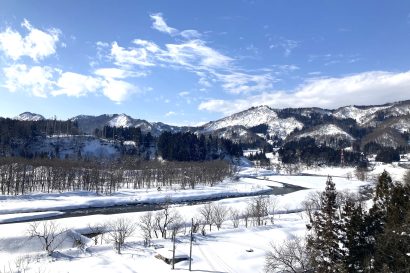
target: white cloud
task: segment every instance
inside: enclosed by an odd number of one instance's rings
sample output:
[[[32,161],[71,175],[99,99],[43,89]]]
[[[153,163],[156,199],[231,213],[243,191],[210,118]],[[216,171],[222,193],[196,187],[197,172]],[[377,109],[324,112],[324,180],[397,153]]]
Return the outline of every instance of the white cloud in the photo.
[[[0,33],[0,50],[2,50],[6,56],[14,60],[18,60],[23,56],[27,56],[36,61],[40,60],[56,53],[56,45],[59,40],[60,31],[57,29],[51,29],[44,31],[35,28],[26,20],[24,20],[21,26],[27,30],[28,34],[24,37],[18,32],[8,28],[4,31]]]
[[[112,79],[107,79],[103,82],[102,86],[103,90],[103,94],[111,100],[117,103],[120,103],[126,100],[132,93],[136,93],[139,89],[135,86],[125,81],[118,80]]]
[[[76,97],[86,96],[87,94],[96,92],[101,86],[101,80],[93,77],[71,72],[64,72],[59,78],[56,84],[59,89],[52,91],[51,93],[53,96],[64,95]]]
[[[221,83],[223,88],[228,92],[238,94],[242,93],[259,92],[265,91],[271,89],[275,80],[271,75],[272,71],[254,72],[250,72],[237,68],[234,63],[234,59],[209,46],[204,40],[199,39],[200,33],[195,30],[185,30],[180,32],[176,29],[172,28],[168,26],[160,13],[151,15],[151,17],[154,21],[153,26],[154,28],[167,33],[181,36],[187,39],[182,41],[167,44],[162,48],[154,42],[140,39],[134,39],[131,47],[122,47],[116,42],[112,43],[108,59],[112,59],[114,64],[119,67],[118,69],[129,71],[133,70],[137,67],[140,69],[147,69],[147,67],[157,67],[177,69],[183,69],[198,75],[198,84],[201,85],[201,90],[205,90],[217,83]],[[101,76],[108,77],[107,73],[116,76],[110,76],[114,78],[122,79],[133,76],[128,74],[122,74],[123,71],[101,71],[99,70],[95,72]],[[287,66],[280,67],[281,71],[293,71],[299,68],[288,64]],[[101,44],[100,48],[106,46],[106,44]]]
[[[153,28],[161,32],[167,33],[171,35],[177,34],[178,32],[178,30],[174,28],[168,26],[165,21],[161,13],[154,13],[156,14],[151,14],[150,16],[153,21],[153,23],[152,28]]]
[[[196,39],[179,44],[166,44],[167,51],[163,53],[165,56],[167,61],[184,66],[193,67],[200,66],[203,68],[221,68],[229,66],[233,59],[225,55],[224,55],[210,47],[207,46],[204,41]]]
[[[116,65],[127,68],[129,68],[134,65],[145,66],[154,66],[164,64],[181,66],[193,70],[217,68],[225,68],[229,66],[233,59],[206,45],[205,41],[197,39],[188,41],[182,43],[166,44],[166,48],[162,49],[156,44],[150,41],[136,39],[132,42],[135,46],[127,48],[119,46],[117,42],[113,42],[111,48],[110,55]]]
[[[20,91],[20,90],[28,92],[35,96],[42,97],[46,97],[49,92],[54,87],[53,75],[56,71],[49,67],[34,66],[30,68],[24,64],[16,64],[2,69],[4,73],[6,80],[3,86],[11,92]]]
[[[183,91],[181,93],[180,91],[178,95],[182,97],[188,96],[190,93],[191,92]]]
[[[148,74],[147,73],[142,71],[140,72],[133,71],[117,68],[113,67],[115,68],[105,68],[95,69],[94,74],[105,78],[116,79],[123,79],[131,77],[140,77],[145,76]]]
[[[116,103],[120,103],[127,99],[130,95],[139,91],[135,85],[119,79],[126,76],[127,71],[112,69],[101,69],[96,71],[96,76],[91,76],[70,72],[66,72],[47,66],[42,67],[38,66],[29,67],[24,64],[16,64],[2,69],[5,77],[5,83],[3,86],[11,92],[22,91],[29,93],[31,95],[45,98],[49,95],[58,96],[63,95],[75,97],[85,96],[89,94],[102,94]]]
[[[177,114],[173,111],[170,111],[166,113],[165,116],[167,117],[172,116]]]
[[[280,37],[277,39],[278,41],[270,45],[270,49],[277,48],[281,48],[284,52],[284,56],[287,57],[291,54],[293,50],[297,48],[300,44],[300,42],[295,40],[288,39],[282,38],[284,37]]]
[[[241,99],[231,100],[218,100],[212,99],[202,102],[198,108],[204,110],[222,113],[226,115],[246,109],[253,106],[264,105],[269,105],[276,108],[293,107],[311,107],[336,108],[341,106],[359,104],[365,105],[374,104],[382,104],[387,101],[396,101],[409,99],[410,81],[410,71],[399,73],[395,73],[380,71],[372,71],[339,78],[323,78],[310,80],[301,85],[291,92],[279,91],[266,92]]]
[[[115,103],[120,103],[124,101],[132,94],[138,92],[138,88],[130,83],[122,80],[115,79],[124,76],[120,70],[101,69],[95,74],[101,77],[88,76],[80,74],[69,72],[62,73],[61,77],[57,80],[57,86],[61,88],[50,93],[55,96],[62,95],[77,97],[85,96],[92,93],[99,94],[101,93]]]
[[[185,38],[188,39],[194,39],[202,37],[201,36],[201,32],[200,34],[197,30],[193,30],[189,29],[190,30],[184,30],[180,32],[180,35]]]
[[[208,88],[212,87],[212,85],[205,77],[201,77],[198,81],[198,84],[202,85],[204,87]]]
[[[120,46],[119,46],[117,42],[113,42],[111,48],[111,52],[110,54],[113,59],[115,64],[122,67],[129,67],[133,65],[146,66],[152,66],[155,64],[149,60],[148,52],[147,49],[142,47],[138,48],[132,48],[126,49]]]
[[[167,25],[163,16],[161,13],[154,13],[156,14],[151,14],[150,16],[153,21],[152,28],[164,33],[166,33],[172,36],[174,36],[178,35],[184,38],[189,40],[199,38],[201,37],[201,33],[198,31],[193,29],[189,29],[181,31],[175,28],[173,28]]]
[[[218,78],[222,81],[223,88],[230,92],[235,94],[248,93],[258,91],[265,91],[269,90],[273,88],[273,79],[271,75],[267,74],[253,75],[240,72],[231,72],[228,74],[216,74]]]
[[[134,42],[133,43],[137,45],[142,47],[143,48],[147,51],[153,53],[155,53],[161,51],[158,45],[157,45],[153,42],[145,40],[140,39],[136,39],[132,41]]]

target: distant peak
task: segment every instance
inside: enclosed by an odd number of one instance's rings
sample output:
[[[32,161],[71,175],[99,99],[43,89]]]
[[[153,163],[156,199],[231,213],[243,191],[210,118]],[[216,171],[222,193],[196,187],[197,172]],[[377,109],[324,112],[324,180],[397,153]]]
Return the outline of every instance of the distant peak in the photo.
[[[22,113],[13,119],[15,119],[25,121],[37,121],[46,119],[42,116],[42,115],[30,112],[24,112]]]

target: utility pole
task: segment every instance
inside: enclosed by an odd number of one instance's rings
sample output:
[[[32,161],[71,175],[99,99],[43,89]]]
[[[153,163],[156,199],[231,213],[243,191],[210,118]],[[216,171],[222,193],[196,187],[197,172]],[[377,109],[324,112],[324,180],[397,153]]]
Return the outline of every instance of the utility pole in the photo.
[[[176,268],[175,267],[175,240],[176,230],[174,229],[172,234],[173,236],[173,250],[172,265],[172,269]]]
[[[191,271],[192,255],[192,251],[193,235],[193,217],[192,220],[191,224],[190,239],[190,252],[189,267],[189,271]]]

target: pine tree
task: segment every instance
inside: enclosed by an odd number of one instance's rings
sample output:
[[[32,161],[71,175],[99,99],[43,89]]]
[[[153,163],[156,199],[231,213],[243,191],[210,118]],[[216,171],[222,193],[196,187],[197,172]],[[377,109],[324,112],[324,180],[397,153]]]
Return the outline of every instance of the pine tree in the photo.
[[[343,252],[340,247],[341,239],[340,221],[337,212],[336,198],[337,194],[332,178],[329,176],[326,183],[326,189],[321,195],[321,202],[323,205],[320,210],[315,212],[312,225],[312,233],[308,237],[308,250],[311,256],[311,262],[316,272],[323,273],[342,272],[342,264]]]
[[[375,249],[376,238],[378,235],[383,233],[386,220],[387,216],[387,207],[391,199],[391,194],[390,192],[393,187],[393,183],[391,178],[388,172],[384,171],[379,177],[375,192],[375,195],[373,199],[373,206],[369,212],[368,220],[369,240],[373,243],[372,249]]]
[[[366,265],[368,258],[368,254],[367,227],[366,225],[365,214],[360,204],[357,204],[350,200],[347,200],[343,207],[341,228],[342,232],[342,241],[344,252],[344,266],[347,272],[352,273],[361,272],[365,272]]]
[[[376,238],[375,269],[386,268],[393,272],[407,272],[410,261],[410,209],[410,187],[397,183],[390,190],[389,201],[386,205],[386,213],[383,233],[379,234]]]

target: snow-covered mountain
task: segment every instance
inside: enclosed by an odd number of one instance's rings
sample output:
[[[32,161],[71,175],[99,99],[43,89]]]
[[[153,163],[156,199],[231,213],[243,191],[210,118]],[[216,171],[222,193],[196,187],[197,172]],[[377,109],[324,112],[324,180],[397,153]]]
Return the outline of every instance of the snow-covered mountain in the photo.
[[[142,132],[147,133],[149,132],[153,135],[158,136],[161,132],[165,131],[178,132],[182,130],[185,132],[187,127],[181,127],[168,125],[160,122],[149,122],[145,120],[133,118],[125,114],[113,114],[109,115],[105,114],[106,115],[94,116],[80,115],[70,119],[77,122],[80,130],[91,135],[96,128],[101,129],[105,126],[118,127],[136,127],[140,128]]]
[[[295,138],[309,137],[313,138],[317,140],[321,139],[325,139],[331,137],[339,139],[344,139],[349,141],[353,141],[355,139],[351,135],[339,127],[333,124],[323,124],[325,125],[320,125],[312,128],[305,132],[296,135]]]
[[[211,134],[230,139],[236,142],[247,143],[260,143],[275,139],[280,139],[285,142],[305,136],[309,136],[319,140],[332,138],[345,140],[349,142],[356,140],[376,141],[381,143],[385,140],[385,145],[392,145],[396,146],[406,141],[405,133],[410,131],[410,100],[373,106],[347,106],[332,110],[314,107],[310,108],[296,108],[274,109],[267,106],[254,107],[217,120],[209,122],[202,126],[196,127],[184,127],[174,126],[158,122],[150,122],[145,120],[134,118],[125,114],[117,114],[93,116],[80,115],[70,119],[78,124],[80,131],[87,134],[92,134],[96,128],[101,129],[105,126],[124,127],[139,127],[145,133],[149,132],[155,136],[159,136],[163,131],[180,132],[190,131],[199,134]],[[44,116],[26,112],[19,115],[16,119],[23,120],[43,120]],[[384,131],[389,131],[385,135]]]
[[[343,119],[348,118],[354,119],[361,126],[370,126],[375,127],[379,125],[381,121],[386,119],[410,114],[410,100],[404,101],[377,106],[347,106],[339,108],[333,111],[333,116]]]
[[[347,106],[336,109],[333,113],[333,117],[334,116],[341,119],[345,119],[350,118],[356,120],[357,123],[361,125],[368,123],[374,119],[376,115],[377,112],[386,109],[390,107],[391,106],[377,106],[363,109],[356,106]]]
[[[45,119],[42,115],[29,112],[24,112],[14,118],[14,119],[24,121],[36,121],[43,120]]]
[[[277,111],[267,106],[261,106],[255,107],[249,109],[232,115],[221,119],[216,121],[212,121],[208,123],[203,126],[203,132],[208,132],[212,131],[221,130],[225,128],[229,128],[232,134],[232,127],[237,126],[242,126],[248,129],[260,125],[266,125],[267,129],[266,134],[270,136],[277,136],[283,139],[285,138],[293,131],[297,128],[299,130],[303,128],[303,123],[299,122],[299,121],[292,117],[283,119],[278,117]]]
[[[239,125],[243,126],[247,128],[253,127],[262,124],[267,124],[278,119],[278,115],[277,115],[276,111],[267,106],[261,106],[257,107],[253,107],[249,109],[215,121],[212,121],[204,125],[204,131],[212,131],[228,127]]]
[[[236,143],[258,143],[265,142],[264,138],[252,132],[245,127],[240,125],[236,125],[234,126],[230,126],[213,131],[212,130],[212,135],[222,138],[229,139]]]
[[[303,123],[299,122],[299,121],[292,117],[290,118],[282,119],[278,119],[274,120],[268,124],[268,134],[271,136],[277,136],[282,139],[284,139],[288,136],[296,129],[300,130],[304,127]]]
[[[362,139],[361,144],[363,146],[371,142],[376,143],[382,146],[392,147],[395,148],[400,147],[404,147],[409,144],[408,143],[404,138],[398,131],[391,128],[377,128],[377,129],[367,135]]]

